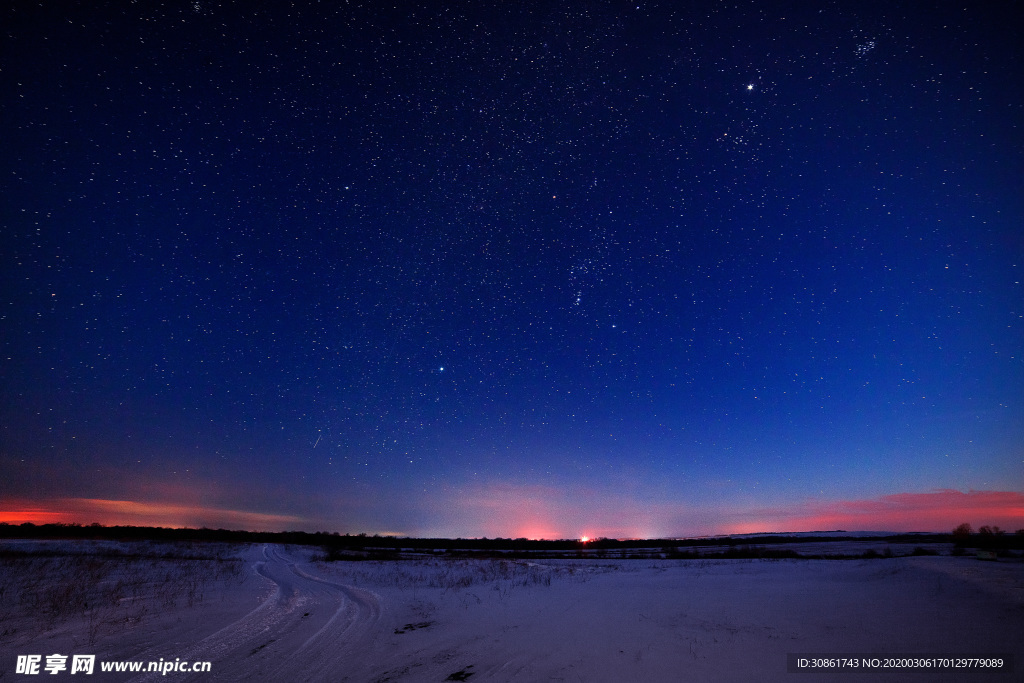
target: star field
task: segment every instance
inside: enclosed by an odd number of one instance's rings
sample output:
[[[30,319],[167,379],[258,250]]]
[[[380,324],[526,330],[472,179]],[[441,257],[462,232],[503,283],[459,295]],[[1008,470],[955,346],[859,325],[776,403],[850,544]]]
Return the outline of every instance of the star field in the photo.
[[[771,510],[945,490],[1023,492],[1022,144],[1019,25],[1013,6],[757,3],[693,8],[676,3],[346,4],[197,2],[46,8],[20,1],[2,11],[2,273],[0,448],[0,498],[60,509],[63,500],[137,501],[281,516],[283,527],[425,535],[677,535],[783,524]]]

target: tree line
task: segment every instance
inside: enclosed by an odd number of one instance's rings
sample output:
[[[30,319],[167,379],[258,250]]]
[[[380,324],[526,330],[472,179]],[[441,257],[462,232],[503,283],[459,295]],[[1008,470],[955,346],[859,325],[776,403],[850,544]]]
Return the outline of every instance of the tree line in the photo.
[[[661,548],[668,552],[677,551],[680,546],[734,548],[739,546],[862,540],[895,543],[953,543],[960,547],[1024,548],[1024,528],[1011,534],[995,526],[982,526],[975,532],[969,523],[961,524],[950,533],[905,533],[886,536],[852,536],[840,531],[815,533],[811,535],[766,534],[757,536],[642,539],[620,539],[598,538],[585,541],[577,539],[537,540],[522,538],[422,538],[324,532],[287,531],[273,532],[200,528],[175,528],[136,526],[106,526],[95,523],[89,525],[58,523],[36,525],[32,523],[12,524],[0,522],[0,539],[72,539],[176,541],[203,541],[233,543],[273,543],[318,546],[330,550],[354,550],[411,551],[444,550],[524,552],[578,550],[626,550],[634,548]]]

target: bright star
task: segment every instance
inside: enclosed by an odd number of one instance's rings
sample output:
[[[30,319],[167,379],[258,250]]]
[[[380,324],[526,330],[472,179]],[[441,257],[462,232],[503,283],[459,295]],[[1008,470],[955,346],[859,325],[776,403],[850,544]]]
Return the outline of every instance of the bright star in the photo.
[[[748,91],[752,91],[754,88],[754,84],[749,84],[745,87]]]

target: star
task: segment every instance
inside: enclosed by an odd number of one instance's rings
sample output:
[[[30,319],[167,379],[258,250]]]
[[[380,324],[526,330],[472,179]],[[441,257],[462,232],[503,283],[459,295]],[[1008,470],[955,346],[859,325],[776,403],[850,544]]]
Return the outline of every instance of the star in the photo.
[[[108,28],[130,27],[150,16],[141,8],[92,11],[69,26],[40,17],[3,27],[14,45],[49,44],[54,51],[39,61],[27,50],[3,65],[18,90],[18,110],[4,121],[18,172],[0,171],[0,196],[11,197],[0,242],[5,272],[1,317],[17,320],[0,339],[5,385],[2,408],[4,436],[19,449],[0,449],[5,496],[25,502],[25,519],[35,518],[41,480],[55,500],[95,500],[110,488],[103,474],[140,459],[124,477],[124,499],[144,504],[155,489],[183,506],[196,502],[162,478],[191,467],[186,489],[211,487],[209,525],[474,537],[551,535],[562,538],[817,529],[831,502],[806,511],[803,495],[828,485],[828,500],[995,487],[1020,454],[1004,448],[1005,425],[1024,421],[1024,405],[1010,389],[1020,373],[1019,248],[983,249],[1016,237],[1017,198],[996,188],[980,202],[972,189],[1006,164],[1012,149],[972,133],[940,146],[962,130],[1011,133],[1006,112],[1024,109],[1024,91],[1004,87],[1015,74],[1013,32],[990,30],[1000,11],[978,2],[921,16],[863,2],[854,16],[788,2],[784,20],[753,3],[712,13],[692,3],[636,3],[637,24],[613,12],[523,13],[496,3],[467,3],[459,18],[354,12],[337,21],[313,3],[259,18],[233,3],[182,0],[170,21],[147,22],[147,40],[91,53],[87,70],[71,61]],[[971,516],[943,521],[905,509],[893,518],[856,513],[849,524],[946,532]],[[219,35],[226,24],[234,31],[202,49],[204,92],[169,86],[194,81],[196,60],[151,60],[153,41],[173,55],[190,51],[196,35]],[[104,107],[104,117],[75,116],[76,145],[53,144],[54,107],[72,112]],[[893,140],[909,134],[914,183],[892,177]],[[672,50],[653,60],[630,37],[654,25]],[[999,408],[970,419],[971,443],[948,430],[949,418],[973,406]],[[274,37],[274,50],[245,50],[279,19],[294,29]],[[74,185],[55,209],[45,181],[57,174]],[[974,524],[1013,525],[1013,511],[989,508]],[[659,491],[653,503],[620,488],[625,475],[632,486]],[[967,222],[973,240],[951,239],[943,226]],[[247,519],[228,512],[244,489]],[[540,513],[529,504],[539,490],[552,492]],[[970,69],[949,45],[970,45]],[[257,90],[240,109],[234,87]],[[118,521],[142,520],[136,510],[117,509]],[[307,40],[327,23],[334,40]],[[770,501],[781,513],[770,519],[756,512]],[[899,471],[883,483],[875,474],[886,465]],[[54,93],[49,82],[77,84]]]

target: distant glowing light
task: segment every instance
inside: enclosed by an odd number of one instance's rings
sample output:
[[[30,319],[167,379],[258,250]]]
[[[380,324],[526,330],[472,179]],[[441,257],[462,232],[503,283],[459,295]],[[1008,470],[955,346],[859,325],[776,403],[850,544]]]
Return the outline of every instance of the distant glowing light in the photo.
[[[582,536],[580,540],[582,543],[586,543],[590,541],[590,537],[586,536]]]
[[[754,90],[754,84],[748,84],[746,87],[747,92],[748,91],[750,91]]]

